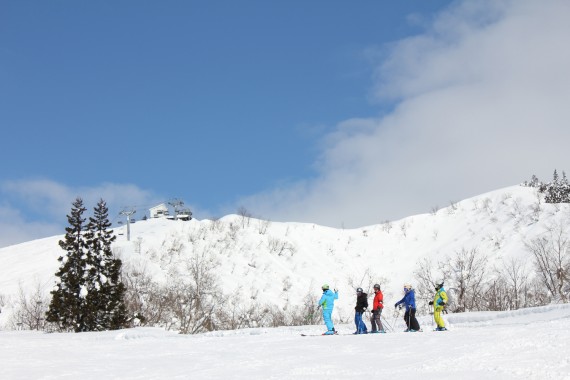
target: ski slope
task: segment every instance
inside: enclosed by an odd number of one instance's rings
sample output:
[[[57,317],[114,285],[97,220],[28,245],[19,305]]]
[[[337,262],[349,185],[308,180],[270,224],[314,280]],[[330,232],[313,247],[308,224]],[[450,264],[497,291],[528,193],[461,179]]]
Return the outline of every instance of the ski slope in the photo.
[[[55,236],[0,249],[0,359],[0,379],[353,379],[365,377],[390,377],[403,379],[570,379],[570,305],[552,305],[506,312],[486,312],[451,314],[445,316],[450,332],[433,332],[432,316],[424,314],[418,318],[425,332],[404,334],[404,323],[392,305],[402,297],[402,282],[412,281],[418,261],[427,258],[433,260],[444,259],[458,250],[475,248],[487,257],[489,265],[497,266],[510,257],[522,258],[533,265],[524,243],[544,233],[552,224],[569,222],[570,205],[544,205],[534,188],[512,186],[458,202],[429,214],[416,215],[397,221],[348,230],[303,223],[271,223],[229,215],[217,221],[204,220],[180,221],[158,220],[140,221],[131,226],[131,241],[126,241],[124,227],[115,228],[118,238],[112,247],[127,268],[143,268],[159,284],[178,271],[183,276],[184,261],[199,253],[216,263],[216,273],[222,289],[241,303],[255,302],[283,309],[301,304],[307,294],[312,294],[317,302],[322,282],[340,290],[333,317],[340,336],[300,336],[323,333],[324,326],[264,328],[214,332],[188,336],[158,328],[141,327],[127,330],[76,334],[50,334],[34,331],[10,331],[10,322],[20,289],[29,295],[37,288],[47,296],[53,285],[59,256],[63,254],[57,243],[64,236]],[[389,334],[353,336],[354,287],[370,285],[375,282],[382,282],[386,305],[383,317],[392,330]],[[417,300],[425,305],[428,300]]]
[[[570,379],[570,305],[553,305],[544,307],[505,312],[468,313],[447,316],[450,332],[429,332],[432,325],[428,316],[419,319],[425,331],[420,333],[402,333],[403,325],[399,318],[393,333],[355,336],[351,335],[301,337],[300,333],[321,333],[322,326],[289,327],[270,329],[251,329],[192,335],[180,335],[155,328],[139,328],[117,331],[74,334],[49,334],[38,332],[0,331],[0,378],[5,379],[208,379],[348,379],[383,378],[403,380],[434,379],[503,379]],[[353,325],[337,326],[342,334],[353,332]],[[393,315],[386,315],[388,322],[393,325]]]

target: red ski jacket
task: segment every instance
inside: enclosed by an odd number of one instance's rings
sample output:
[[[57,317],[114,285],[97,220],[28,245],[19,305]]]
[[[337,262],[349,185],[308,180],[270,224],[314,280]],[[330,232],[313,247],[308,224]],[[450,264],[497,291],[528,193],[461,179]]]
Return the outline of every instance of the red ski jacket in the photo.
[[[373,302],[373,310],[382,309],[383,307],[383,294],[380,289],[379,291],[375,291],[375,296]]]

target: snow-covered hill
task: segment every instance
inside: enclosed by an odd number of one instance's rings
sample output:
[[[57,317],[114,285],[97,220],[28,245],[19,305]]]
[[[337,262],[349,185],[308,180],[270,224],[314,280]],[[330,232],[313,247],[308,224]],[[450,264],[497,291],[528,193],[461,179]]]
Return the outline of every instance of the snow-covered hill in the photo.
[[[174,271],[183,276],[187,257],[198,254],[217,265],[216,273],[224,293],[231,297],[240,297],[240,302],[268,303],[284,308],[301,304],[307,294],[318,298],[323,282],[341,290],[334,318],[351,319],[354,303],[354,286],[369,288],[375,282],[382,283],[387,306],[401,298],[401,287],[404,282],[414,282],[413,272],[422,258],[442,259],[462,249],[475,249],[486,254],[490,265],[501,265],[501,260],[510,257],[530,257],[523,243],[541,234],[553,223],[570,219],[570,208],[566,205],[544,204],[535,188],[512,186],[455,203],[431,213],[412,216],[401,220],[353,229],[336,229],[311,224],[270,222],[234,215],[227,216],[215,221],[206,220],[176,221],[157,219],[137,222],[131,225],[131,241],[127,241],[125,227],[115,228],[119,235],[113,249],[123,260],[125,268],[136,268],[149,274],[157,281],[165,281]],[[64,253],[57,244],[63,236],[55,236],[0,249],[0,293],[4,300],[6,313],[0,314],[0,325],[5,323],[10,310],[8,300],[16,298],[19,287],[31,292],[38,285],[46,295],[51,290],[59,264],[57,258]]]

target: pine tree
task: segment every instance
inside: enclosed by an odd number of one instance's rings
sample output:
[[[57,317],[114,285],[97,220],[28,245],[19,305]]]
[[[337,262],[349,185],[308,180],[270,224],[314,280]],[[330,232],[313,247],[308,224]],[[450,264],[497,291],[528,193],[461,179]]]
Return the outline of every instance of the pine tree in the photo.
[[[565,172],[562,172],[562,178],[560,179],[556,169],[553,174],[553,180],[547,184],[543,184],[538,190],[545,193],[545,203],[570,203],[570,184],[566,176]]]
[[[108,210],[105,201],[101,199],[95,208],[93,217],[89,218],[87,239],[88,253],[86,278],[87,298],[89,310],[88,326],[90,330],[101,330],[116,329],[124,327],[127,319],[124,301],[125,286],[120,280],[122,261],[113,257],[111,246],[116,237],[109,228],[111,224],[108,219]]]
[[[71,213],[67,217],[69,225],[66,229],[65,240],[59,241],[60,247],[68,253],[58,258],[61,264],[59,270],[55,275],[57,279],[55,288],[51,291],[52,299],[46,317],[46,321],[55,323],[60,330],[86,331],[83,321],[84,317],[85,294],[84,281],[85,263],[87,256],[87,248],[83,232],[85,219],[83,215],[86,209],[81,198],[77,198],[72,205]]]
[[[111,224],[108,219],[108,209],[105,202],[101,200],[94,209],[94,216],[89,218],[89,222],[86,226],[83,214],[86,210],[81,199],[77,198],[73,204],[68,220],[70,226],[66,228],[65,240],[58,242],[62,249],[66,250],[67,254],[58,259],[61,263],[59,270],[55,275],[58,279],[56,286],[52,292],[52,300],[45,320],[56,324],[60,330],[80,332],[87,331],[97,331],[122,328],[126,323],[126,310],[123,300],[125,286],[121,283],[120,278],[122,263],[112,255],[111,244],[117,238],[109,228]]]
[[[568,178],[566,178],[566,173],[562,171],[562,178],[560,181],[560,202],[563,203],[570,203],[570,183],[568,183]]]
[[[528,186],[533,187],[539,187],[540,185],[541,184],[536,175],[533,174],[531,178],[531,180]]]

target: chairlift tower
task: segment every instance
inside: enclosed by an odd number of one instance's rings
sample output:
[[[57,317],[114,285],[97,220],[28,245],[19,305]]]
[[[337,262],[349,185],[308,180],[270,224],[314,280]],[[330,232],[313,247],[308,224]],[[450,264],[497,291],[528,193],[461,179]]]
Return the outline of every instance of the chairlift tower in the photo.
[[[174,209],[174,218],[175,220],[178,219],[178,213],[181,207],[184,206],[184,202],[182,200],[178,199],[175,198],[168,202],[168,204],[172,206]]]
[[[123,215],[125,215],[127,219],[127,241],[130,241],[130,216],[136,213],[136,210],[132,210],[134,209],[126,210],[127,209],[123,210],[118,214]]]

